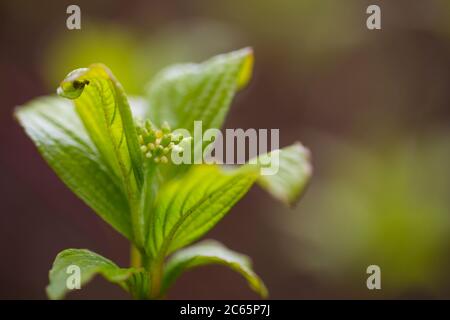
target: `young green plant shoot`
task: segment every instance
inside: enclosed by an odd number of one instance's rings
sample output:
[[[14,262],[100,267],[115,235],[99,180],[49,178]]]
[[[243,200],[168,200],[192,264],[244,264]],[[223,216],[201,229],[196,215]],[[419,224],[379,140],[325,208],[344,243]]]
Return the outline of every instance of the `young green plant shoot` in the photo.
[[[253,51],[246,48],[231,53],[219,55],[199,64],[186,64],[171,66],[160,72],[146,88],[147,97],[133,98],[127,97],[122,86],[105,65],[97,64],[72,71],[61,83],[56,96],[40,97],[16,109],[16,117],[49,165],[66,185],[104,220],[131,243],[131,265],[127,268],[120,267],[110,260],[86,249],[67,249],[57,255],[49,274],[48,298],[61,300],[70,289],[67,285],[68,267],[75,266],[79,267],[81,287],[98,274],[121,287],[137,299],[159,299],[164,297],[170,287],[184,271],[204,265],[217,264],[227,266],[243,276],[251,288],[262,297],[266,297],[268,293],[264,283],[254,272],[249,258],[233,251],[218,242],[210,240],[194,243],[214,227],[247,192],[253,184],[257,183],[270,194],[288,205],[293,205],[301,194],[311,174],[308,150],[299,143],[261,155],[245,164],[225,167],[218,164],[174,164],[170,154],[191,154],[191,138],[175,132],[181,127],[193,136],[194,121],[202,121],[203,130],[221,128],[234,95],[247,84],[251,76],[253,64]],[[262,160],[277,155],[279,169],[272,175],[261,174]]]

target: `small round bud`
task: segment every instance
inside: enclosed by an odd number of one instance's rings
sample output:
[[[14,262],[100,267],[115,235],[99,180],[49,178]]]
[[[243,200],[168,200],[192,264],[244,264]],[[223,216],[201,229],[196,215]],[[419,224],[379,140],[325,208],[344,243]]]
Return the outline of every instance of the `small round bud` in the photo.
[[[167,135],[166,135],[162,137],[161,141],[161,145],[165,147],[168,146],[171,141],[171,138]]]
[[[166,156],[162,156],[160,159],[161,163],[165,164],[168,163],[168,158]]]
[[[166,133],[170,133],[171,130],[169,125],[167,121],[164,121],[162,124],[161,128],[163,133],[168,134]]]
[[[163,154],[163,152],[164,148],[160,145],[158,145],[155,149],[155,154],[159,155]]]
[[[153,126],[151,122],[147,119],[148,120],[146,120],[144,125],[147,130],[149,131],[153,131]]]

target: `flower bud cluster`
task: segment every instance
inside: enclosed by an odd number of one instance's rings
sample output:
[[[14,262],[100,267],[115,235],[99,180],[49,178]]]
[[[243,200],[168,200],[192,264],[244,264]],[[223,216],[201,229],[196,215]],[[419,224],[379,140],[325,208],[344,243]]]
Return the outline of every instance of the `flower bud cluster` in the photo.
[[[183,148],[179,144],[183,139],[183,135],[176,135],[172,133],[170,127],[167,122],[163,123],[160,129],[154,127],[154,126],[150,121],[146,121],[143,126],[138,126],[137,128],[138,140],[140,145],[140,149],[144,156],[155,163],[162,163],[164,164],[169,162],[172,151],[183,153]]]

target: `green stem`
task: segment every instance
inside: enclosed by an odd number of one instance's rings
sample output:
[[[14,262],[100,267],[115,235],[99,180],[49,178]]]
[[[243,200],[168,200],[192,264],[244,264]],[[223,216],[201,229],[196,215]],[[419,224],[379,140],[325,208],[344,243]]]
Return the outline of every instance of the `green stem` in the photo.
[[[158,260],[152,262],[149,272],[150,278],[149,299],[160,299],[161,297],[161,289],[163,273],[163,263],[160,259],[156,259]]]
[[[140,251],[132,244],[130,248],[130,266],[136,268],[140,268],[142,265],[142,257]]]
[[[144,247],[144,236],[143,232],[144,226],[144,218],[140,209],[139,203],[139,199],[137,199],[133,196],[134,197],[130,197],[129,203],[130,201],[131,220],[133,232],[135,243],[140,250]]]

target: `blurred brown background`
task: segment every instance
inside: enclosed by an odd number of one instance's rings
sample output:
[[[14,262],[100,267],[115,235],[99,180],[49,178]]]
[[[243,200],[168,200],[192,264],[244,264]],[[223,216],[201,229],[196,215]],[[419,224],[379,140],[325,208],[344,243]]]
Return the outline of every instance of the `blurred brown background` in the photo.
[[[45,163],[12,116],[13,108],[37,96],[55,92],[58,83],[71,69],[102,61],[109,66],[130,94],[141,94],[145,84],[161,67],[174,62],[202,61],[212,55],[246,46],[254,47],[256,61],[253,81],[248,88],[237,96],[226,124],[228,128],[280,128],[282,147],[299,139],[312,150],[315,173],[310,187],[296,210],[285,209],[257,188],[253,189],[207,237],[223,241],[228,247],[253,257],[255,269],[265,281],[273,299],[335,298],[450,298],[450,282],[447,274],[450,254],[450,127],[450,2],[446,0],[361,1],[311,0],[143,1],[120,0],[96,1],[30,1],[2,0],[0,4],[0,93],[0,196],[0,299],[44,299],[49,269],[56,254],[65,247],[88,248],[125,266],[128,262],[128,244],[68,190]],[[185,274],[175,285],[168,298],[236,299],[256,298],[239,276],[222,267],[206,267]],[[128,298],[121,290],[97,278],[80,292],[73,294],[69,298]],[[370,264],[381,265],[383,290],[376,292],[366,289],[366,267]],[[382,12],[382,31],[369,31],[366,27],[366,9],[369,4],[380,4]],[[69,4],[79,4],[82,14],[82,30],[66,30],[66,9]]]

